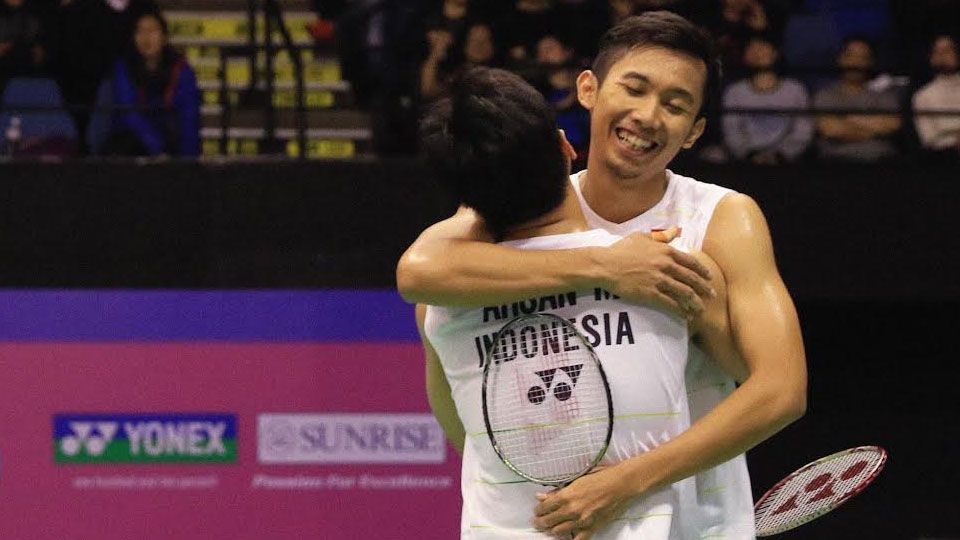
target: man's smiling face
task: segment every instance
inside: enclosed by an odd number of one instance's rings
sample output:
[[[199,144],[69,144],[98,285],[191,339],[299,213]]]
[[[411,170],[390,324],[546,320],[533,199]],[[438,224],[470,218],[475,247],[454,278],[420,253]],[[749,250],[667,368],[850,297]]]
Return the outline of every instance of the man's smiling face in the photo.
[[[578,95],[583,106],[591,111],[591,155],[595,154],[614,177],[622,179],[645,178],[664,169],[682,148],[689,148],[703,132],[706,120],[698,117],[702,103],[707,71],[703,61],[687,54],[658,46],[649,46],[628,51],[610,67],[601,85],[592,72],[583,72],[578,80]]]

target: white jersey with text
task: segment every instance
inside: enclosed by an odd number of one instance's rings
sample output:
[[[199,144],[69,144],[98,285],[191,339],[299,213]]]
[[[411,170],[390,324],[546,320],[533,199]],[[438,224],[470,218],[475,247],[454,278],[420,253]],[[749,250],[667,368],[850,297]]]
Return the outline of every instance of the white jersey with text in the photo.
[[[669,244],[684,252],[700,251],[713,213],[719,201],[733,190],[676,174],[667,170],[668,185],[663,198],[649,210],[623,223],[614,223],[604,219],[591,209],[583,197],[580,184],[586,170],[572,175],[571,179],[584,214],[590,227],[601,228],[615,235],[624,236],[638,232],[649,233],[654,230],[664,230],[678,224],[683,232]],[[755,538],[754,518],[751,485],[744,454],[695,476],[698,516],[695,523],[690,522],[691,538],[707,538],[721,540],[742,540]],[[734,380],[715,366],[701,349],[692,344],[686,370],[686,384],[689,395],[689,408],[693,423],[714,408],[735,389]]]
[[[497,456],[486,434],[481,402],[483,360],[497,330],[517,315],[545,311],[571,320],[597,352],[609,380],[614,412],[613,434],[602,464],[613,464],[665,443],[689,427],[688,399],[684,379],[689,340],[686,322],[664,312],[625,303],[600,288],[541,297],[504,305],[475,308],[428,307],[424,326],[426,335],[437,352],[452,391],[453,398],[466,432],[461,483],[463,499],[461,538],[473,540],[500,539],[551,539],[531,526],[537,501],[535,494],[551,489],[525,480],[507,468]],[[681,528],[686,521],[681,513],[696,502],[688,499],[694,494],[691,478],[651,493],[635,501],[618,520],[593,537],[598,540],[680,540],[687,537]],[[611,244],[620,238],[600,230],[542,237],[505,243],[523,249],[562,249]]]

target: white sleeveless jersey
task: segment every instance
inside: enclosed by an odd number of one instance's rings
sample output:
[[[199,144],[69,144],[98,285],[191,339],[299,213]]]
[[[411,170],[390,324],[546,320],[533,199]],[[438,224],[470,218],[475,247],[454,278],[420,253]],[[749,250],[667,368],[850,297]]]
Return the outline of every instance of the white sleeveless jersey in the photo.
[[[623,223],[611,223],[598,215],[587,205],[580,188],[581,177],[585,171],[574,174],[571,179],[589,226],[606,230],[613,234],[621,236],[679,225],[682,229],[681,235],[669,244],[684,252],[701,251],[707,228],[719,201],[733,190],[679,175],[667,170],[668,185],[663,198],[651,209]],[[698,514],[695,521],[686,524],[694,539],[702,538],[736,540],[755,538],[755,531],[751,485],[744,454],[696,475],[695,479]],[[700,349],[691,343],[686,372],[686,384],[689,395],[689,407],[692,423],[704,416],[735,389],[734,380],[719,369]]]
[[[572,320],[598,353],[607,375],[613,401],[614,418],[612,439],[602,463],[613,464],[665,443],[689,427],[689,410],[684,375],[688,353],[689,335],[685,321],[650,308],[628,304],[599,289],[540,297],[507,305],[478,308],[449,308],[430,306],[426,312],[425,333],[438,354],[466,433],[461,483],[463,502],[460,538],[473,540],[542,539],[552,538],[532,527],[537,494],[552,489],[522,479],[500,462],[486,434],[481,405],[482,368],[486,345],[503,325],[519,314],[546,311]],[[695,502],[688,499],[694,492],[692,478],[651,493],[633,503],[619,519],[593,537],[598,540],[677,540],[688,538],[680,527],[685,522],[681,514]],[[507,243],[522,249],[560,249],[609,244],[620,238],[600,230],[587,232],[541,237]]]

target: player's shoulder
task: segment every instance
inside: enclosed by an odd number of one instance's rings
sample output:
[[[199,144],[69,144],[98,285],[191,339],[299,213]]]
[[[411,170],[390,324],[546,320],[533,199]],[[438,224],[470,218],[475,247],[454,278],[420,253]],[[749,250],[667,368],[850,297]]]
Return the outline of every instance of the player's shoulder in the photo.
[[[453,238],[481,241],[492,241],[492,237],[487,230],[483,219],[472,209],[465,207],[461,207],[451,216],[432,224],[423,231],[418,240],[446,239]]]
[[[766,220],[758,203],[748,195],[736,192],[731,192],[721,198],[716,207],[705,237],[705,245],[721,243],[735,236],[740,237],[767,230]]]
[[[739,193],[733,193],[723,198],[717,206],[704,238],[703,249],[723,270],[728,282],[735,276],[742,278],[770,269],[774,272],[772,242],[767,221],[758,203],[750,196]]]
[[[716,211],[722,215],[734,215],[748,213],[763,213],[757,201],[747,194],[731,191],[722,198],[718,203]]]
[[[674,189],[678,194],[687,195],[693,195],[699,198],[706,196],[722,197],[727,194],[736,192],[729,188],[680,174],[668,169],[667,171]]]

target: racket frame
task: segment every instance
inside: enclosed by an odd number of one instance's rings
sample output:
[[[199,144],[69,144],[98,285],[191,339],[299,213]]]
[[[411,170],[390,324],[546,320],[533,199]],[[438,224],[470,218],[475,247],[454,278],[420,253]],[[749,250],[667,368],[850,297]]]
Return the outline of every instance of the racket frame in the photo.
[[[482,382],[482,412],[487,433],[494,450],[502,462],[512,471],[524,479],[543,485],[560,487],[568,485],[594,468],[601,461],[609,446],[613,429],[613,408],[612,397],[606,374],[598,355],[586,339],[570,321],[554,314],[543,312],[539,313],[520,315],[507,322],[494,336],[493,344],[486,353]],[[567,329],[580,339],[582,345],[586,347],[600,374],[607,400],[607,431],[602,448],[587,467],[582,471],[571,477],[560,481],[550,481],[533,477],[518,469],[505,456],[497,441],[489,419],[487,398],[488,378],[493,360],[493,354],[507,329],[518,326],[529,320],[543,320],[544,318],[556,320],[561,326]]]

